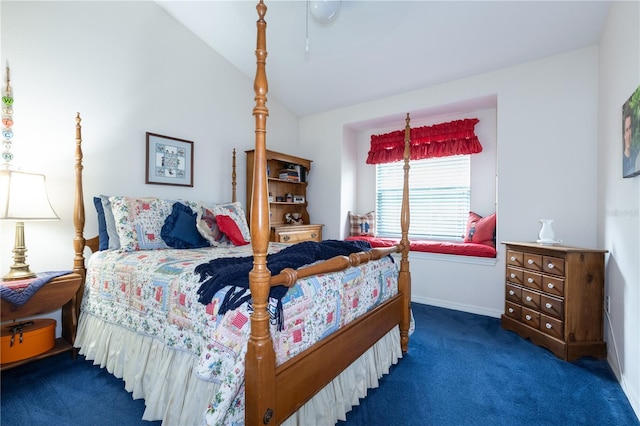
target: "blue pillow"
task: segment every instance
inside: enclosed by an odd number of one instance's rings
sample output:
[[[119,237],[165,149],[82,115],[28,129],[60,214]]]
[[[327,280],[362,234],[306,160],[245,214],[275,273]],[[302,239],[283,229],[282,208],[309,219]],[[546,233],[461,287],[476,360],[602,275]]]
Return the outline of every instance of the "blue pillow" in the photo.
[[[166,219],[161,231],[161,237],[166,244],[170,247],[181,249],[209,247],[209,243],[199,232],[196,226],[196,215],[191,208],[180,203],[174,203],[172,207],[172,213]]]
[[[107,250],[109,247],[109,237],[107,232],[107,228],[104,210],[101,198],[99,197],[93,197],[93,201],[97,212],[98,218],[99,244],[99,250]]]

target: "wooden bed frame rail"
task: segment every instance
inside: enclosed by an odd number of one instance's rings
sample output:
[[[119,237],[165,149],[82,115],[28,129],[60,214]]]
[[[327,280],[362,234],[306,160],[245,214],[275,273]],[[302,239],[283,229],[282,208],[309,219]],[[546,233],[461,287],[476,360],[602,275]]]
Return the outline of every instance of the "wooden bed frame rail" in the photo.
[[[338,256],[323,262],[298,269],[286,269],[277,275],[272,276],[267,264],[270,233],[266,164],[266,121],[269,113],[266,105],[268,86],[265,68],[267,54],[266,45],[266,22],[264,18],[267,10],[264,0],[260,0],[256,7],[258,13],[256,54],[257,68],[254,84],[255,102],[253,113],[255,120],[255,152],[252,205],[250,218],[251,240],[254,261],[249,280],[252,299],[251,330],[246,357],[245,386],[245,425],[280,424],[357,359],[394,327],[399,325],[401,350],[407,352],[409,338],[411,281],[408,256],[410,246],[408,235],[410,217],[408,191],[410,136],[409,113],[405,120],[404,182],[401,217],[401,240],[397,246],[376,249],[347,256]],[[296,280],[309,276],[338,271],[392,254],[401,253],[397,295],[280,366],[276,366],[275,354],[270,333],[270,317],[267,311],[270,287],[276,285],[292,286]],[[73,271],[83,276],[83,283],[78,293],[77,302],[78,312],[84,289],[86,271],[84,251],[87,246],[93,251],[98,250],[98,237],[84,239],[85,216],[82,179],[83,166],[81,119],[77,112],[76,121],[74,228],[76,233],[73,242],[75,253]],[[233,198],[235,202],[235,149],[233,155]]]

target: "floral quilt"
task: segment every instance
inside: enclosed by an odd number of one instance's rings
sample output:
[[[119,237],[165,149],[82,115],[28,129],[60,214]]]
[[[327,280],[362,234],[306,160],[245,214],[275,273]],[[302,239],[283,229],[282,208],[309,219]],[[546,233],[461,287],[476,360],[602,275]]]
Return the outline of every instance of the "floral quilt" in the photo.
[[[251,246],[231,246],[223,248],[186,249],[178,250],[172,249],[124,252],[114,250],[97,252],[90,258],[82,307],[83,311],[136,332],[162,340],[168,346],[176,350],[187,351],[199,359],[196,374],[203,380],[219,383],[220,388],[206,415],[207,424],[225,424],[242,423],[244,414],[244,361],[250,330],[251,304],[246,303],[237,309],[219,316],[218,308],[228,288],[221,290],[207,306],[198,302],[199,276],[193,272],[196,266],[215,258],[232,256],[239,257],[252,255]],[[340,272],[310,277],[299,281],[283,298],[284,330],[278,331],[274,322],[271,328],[278,365],[282,363],[397,293],[397,268],[391,257],[381,259]],[[279,251],[287,245],[270,243],[270,254]],[[270,305],[270,310],[275,310],[275,302]]]

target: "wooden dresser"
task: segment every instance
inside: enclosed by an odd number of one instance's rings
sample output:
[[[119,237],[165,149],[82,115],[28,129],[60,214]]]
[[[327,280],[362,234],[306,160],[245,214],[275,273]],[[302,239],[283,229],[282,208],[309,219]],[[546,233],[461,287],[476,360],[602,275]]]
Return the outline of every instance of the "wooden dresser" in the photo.
[[[505,312],[501,318],[503,328],[513,331],[536,344],[547,348],[560,358],[570,361],[585,356],[600,358],[606,357],[606,344],[603,340],[604,256],[607,250],[595,250],[557,245],[546,246],[535,243],[503,242],[506,246],[506,265]]]

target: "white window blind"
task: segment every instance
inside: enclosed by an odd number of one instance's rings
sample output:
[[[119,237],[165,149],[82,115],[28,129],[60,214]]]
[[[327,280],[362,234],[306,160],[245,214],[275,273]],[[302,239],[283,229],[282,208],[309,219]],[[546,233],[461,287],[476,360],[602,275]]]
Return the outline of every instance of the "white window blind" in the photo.
[[[470,207],[470,154],[410,161],[409,178],[410,226],[409,233],[410,238],[461,241],[465,234]],[[376,234],[381,237],[401,237],[401,232],[399,220],[401,211],[404,161],[395,163],[377,164],[376,169]]]

